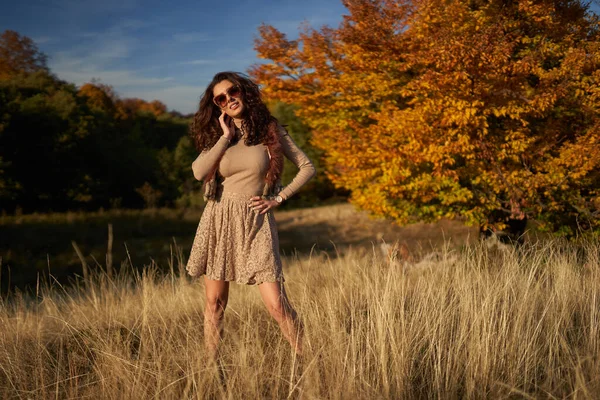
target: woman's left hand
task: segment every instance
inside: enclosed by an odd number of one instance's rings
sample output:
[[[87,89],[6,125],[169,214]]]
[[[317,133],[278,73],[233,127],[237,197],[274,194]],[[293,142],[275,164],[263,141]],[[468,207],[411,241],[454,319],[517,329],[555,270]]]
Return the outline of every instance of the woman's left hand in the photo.
[[[280,204],[275,200],[270,200],[264,199],[259,196],[255,196],[250,199],[250,204],[247,206],[258,212],[259,210],[259,214],[264,214],[273,208],[277,207]]]

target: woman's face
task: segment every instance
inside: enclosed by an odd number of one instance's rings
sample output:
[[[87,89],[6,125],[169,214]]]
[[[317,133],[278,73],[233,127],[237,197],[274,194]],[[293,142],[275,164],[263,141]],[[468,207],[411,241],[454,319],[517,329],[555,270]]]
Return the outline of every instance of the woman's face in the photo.
[[[225,111],[226,114],[233,118],[241,117],[244,107],[241,94],[241,89],[228,80],[223,80],[214,86],[213,93],[213,101],[220,109]]]

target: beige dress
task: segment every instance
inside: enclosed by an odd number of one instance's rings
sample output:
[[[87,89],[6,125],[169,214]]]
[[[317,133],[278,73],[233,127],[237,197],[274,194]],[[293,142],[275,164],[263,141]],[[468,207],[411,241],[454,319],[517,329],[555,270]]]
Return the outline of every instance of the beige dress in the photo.
[[[243,284],[259,284],[263,282],[283,281],[277,229],[272,210],[262,215],[248,206],[251,197],[262,194],[265,182],[264,178],[269,164],[269,156],[266,145],[246,146],[243,139],[231,143],[222,136],[211,150],[202,152],[194,162],[192,168],[196,179],[203,180],[221,156],[218,172],[221,177],[216,199],[208,201],[201,217],[186,268],[189,275],[197,277],[205,274],[209,279],[231,281]],[[299,168],[298,175],[279,193],[285,201],[292,195],[316,173],[313,164],[285,131],[281,128],[280,137],[283,154]]]

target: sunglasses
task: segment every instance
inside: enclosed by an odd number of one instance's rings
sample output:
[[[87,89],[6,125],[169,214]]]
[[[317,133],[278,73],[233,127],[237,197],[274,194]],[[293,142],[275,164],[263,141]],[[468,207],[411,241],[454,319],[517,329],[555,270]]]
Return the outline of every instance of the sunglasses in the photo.
[[[239,98],[241,94],[241,90],[239,86],[232,86],[226,90],[226,92],[218,95],[213,98],[213,101],[218,107],[223,108],[227,105],[229,97],[230,98]]]

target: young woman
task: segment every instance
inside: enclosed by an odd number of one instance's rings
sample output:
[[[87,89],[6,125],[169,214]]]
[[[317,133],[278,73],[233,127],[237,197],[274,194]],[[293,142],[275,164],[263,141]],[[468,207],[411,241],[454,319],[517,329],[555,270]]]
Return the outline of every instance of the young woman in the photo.
[[[204,181],[204,193],[207,203],[200,220],[187,265],[188,274],[194,277],[204,275],[206,295],[204,331],[207,351],[213,357],[217,357],[219,343],[222,336],[222,321],[228,298],[230,282],[257,285],[266,307],[297,354],[302,352],[302,328],[295,311],[290,305],[284,288],[277,230],[272,210],[290,197],[315,174],[314,166],[268,110],[262,99],[257,85],[241,74],[230,72],[217,73],[203,95],[191,126],[191,133],[200,154],[191,165],[195,178]],[[299,169],[292,182],[282,189],[280,182],[284,156],[291,160]]]

